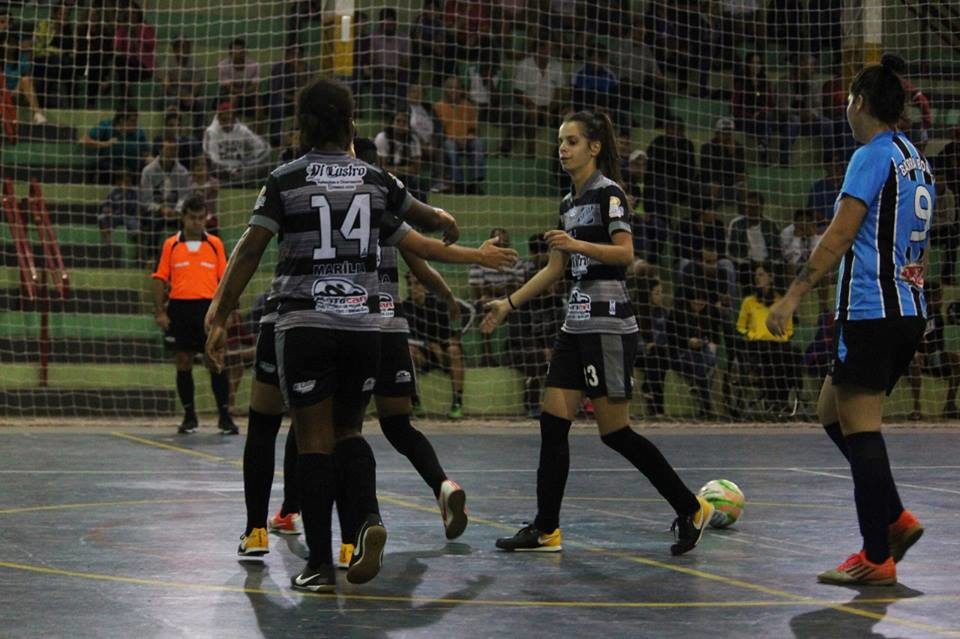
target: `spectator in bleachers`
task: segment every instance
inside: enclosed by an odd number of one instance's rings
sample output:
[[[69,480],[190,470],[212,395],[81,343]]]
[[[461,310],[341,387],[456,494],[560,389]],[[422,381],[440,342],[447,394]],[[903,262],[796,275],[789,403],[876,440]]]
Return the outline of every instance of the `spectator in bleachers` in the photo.
[[[767,161],[770,133],[770,122],[775,101],[763,62],[762,55],[757,52],[750,52],[746,56],[744,65],[737,72],[734,82],[734,93],[732,111],[737,125],[737,129],[755,138],[759,147],[761,164]]]
[[[214,175],[225,181],[242,182],[256,179],[267,173],[267,162],[270,150],[269,145],[241,122],[237,120],[233,104],[226,100],[218,105],[215,118],[205,132],[203,139],[203,151],[210,161]]]
[[[85,34],[80,39],[80,49],[78,57],[78,66],[86,77],[87,109],[96,108],[99,98],[103,96],[102,82],[113,68],[113,46],[119,11],[115,3],[104,0],[92,0],[86,12],[85,19],[81,21],[81,32]]]
[[[747,191],[740,206],[740,214],[731,221],[727,233],[727,255],[737,267],[738,281],[742,286],[752,279],[753,268],[757,264],[769,263],[776,278],[781,276],[784,262],[780,239],[780,230],[774,222],[764,217],[763,210],[765,202],[761,193],[754,191]]]
[[[136,251],[135,258],[139,263],[141,256],[139,198],[138,191],[134,184],[134,176],[128,171],[118,171],[115,175],[115,186],[107,195],[101,207],[97,218],[102,241],[106,245],[112,244],[112,229],[121,226],[125,227],[127,235],[127,241],[133,245]]]
[[[768,265],[756,264],[754,269],[752,293],[744,298],[741,304],[736,328],[742,339],[740,346],[743,358],[741,363],[750,366],[751,375],[757,382],[765,407],[773,414],[787,415],[795,413],[795,408],[788,405],[790,391],[800,391],[803,358],[790,342],[794,334],[792,318],[788,321],[783,335],[775,336],[766,328],[766,321],[771,307],[781,296],[774,284],[775,276]]]
[[[120,86],[116,95],[126,98],[133,96],[134,86],[141,82],[152,78],[155,66],[156,33],[153,26],[145,22],[143,10],[134,0],[126,8],[121,10],[114,38],[114,80]],[[105,89],[102,94],[108,93]]]
[[[746,183],[746,169],[743,145],[735,139],[735,123],[732,118],[722,117],[715,122],[713,137],[700,148],[700,181],[702,186],[707,189],[710,198],[719,204],[736,203]]]
[[[733,63],[736,52],[740,50],[745,43],[756,45],[758,39],[762,38],[764,29],[763,23],[759,18],[762,9],[760,0],[720,0],[721,17],[720,22],[720,30],[721,34],[719,51],[721,57],[728,65]]]
[[[219,91],[218,104],[229,102],[249,121],[254,121],[258,105],[259,88],[261,77],[260,66],[258,62],[249,57],[245,38],[239,37],[230,42],[228,56],[218,62],[218,73]]]
[[[297,91],[305,82],[308,70],[304,61],[302,47],[298,44],[290,44],[284,50],[284,56],[283,60],[272,65],[270,72],[268,99],[268,115],[271,146],[280,146],[282,142],[281,133],[287,120],[293,115]]]
[[[422,69],[427,66],[431,71],[431,78],[434,85],[438,87],[443,77],[455,72],[455,59],[446,55],[445,45],[446,37],[444,29],[441,0],[424,0],[422,9],[415,19],[410,32],[411,53],[410,60],[410,79],[411,85],[420,83]]]
[[[882,62],[890,66],[898,76],[902,87],[907,97],[907,103],[897,127],[908,134],[920,152],[923,153],[930,136],[930,131],[933,125],[933,111],[928,97],[907,78],[908,68],[906,62],[900,55],[888,53],[882,56]],[[919,111],[919,123],[911,117],[911,109]]]
[[[960,248],[960,205],[956,192],[950,187],[954,186],[945,180],[936,182],[937,197],[936,204],[936,210],[930,231],[931,244],[940,250],[939,261],[940,267],[939,276],[942,284],[952,286],[957,282],[955,277],[958,248]]]
[[[921,419],[921,405],[922,375],[929,375],[945,380],[947,384],[947,393],[942,415],[942,419],[953,420],[960,419],[960,410],[956,403],[957,392],[960,385],[960,353],[946,350],[945,328],[946,322],[943,312],[943,288],[938,280],[929,280],[923,285],[927,303],[927,325],[923,340],[912,362],[908,376],[913,402],[913,410],[909,417],[912,421]]]
[[[409,124],[409,116],[407,111],[397,111],[394,115],[392,125],[385,128],[377,134],[374,140],[377,150],[377,155],[380,165],[401,179],[412,195],[423,202],[427,202],[427,189],[428,185],[421,180],[420,175],[422,153],[418,137],[412,133]]]
[[[138,124],[139,114],[136,107],[121,105],[113,117],[103,120],[81,136],[79,142],[84,148],[96,150],[97,158],[95,165],[99,179],[109,181],[114,179],[113,172],[123,170],[139,175],[144,165],[152,160],[144,131]]]
[[[526,157],[533,158],[536,154],[537,128],[547,125],[552,117],[559,113],[565,84],[562,63],[551,56],[551,42],[545,38],[537,41],[535,53],[527,56],[515,67],[513,81],[513,98],[515,105],[515,112],[511,114],[511,125],[506,130],[500,149],[501,155],[508,155],[512,150],[513,141],[526,141]]]
[[[505,354],[506,364],[520,372],[524,379],[524,409],[528,417],[540,417],[540,398],[543,384],[552,352],[553,343],[563,321],[565,302],[562,282],[558,282],[552,289],[540,296],[531,300],[509,316],[507,324],[508,330],[507,350]],[[542,233],[530,236],[528,243],[529,258],[521,262],[522,281],[526,281],[546,265],[550,253]]]
[[[681,290],[686,291],[696,288],[700,289],[699,294],[703,295],[710,307],[714,309],[719,317],[727,317],[732,314],[733,300],[737,291],[733,265],[729,259],[722,258],[717,246],[712,242],[703,242],[695,259],[680,262],[677,281]]]
[[[144,220],[142,225],[147,238],[147,244],[151,253],[159,248],[160,243],[167,233],[177,230],[181,215],[180,210],[183,203],[190,193],[189,172],[177,159],[178,145],[175,139],[169,138],[161,143],[158,156],[142,170],[140,181],[140,201]]]
[[[790,62],[787,77],[782,80],[776,91],[776,106],[775,119],[779,137],[779,162],[781,166],[790,166],[790,150],[798,136],[808,136],[820,141],[825,134],[829,135],[830,129],[821,112],[822,98],[820,84],[814,76],[814,67],[815,61],[812,56],[805,54]]]
[[[774,0],[768,7],[766,16],[767,28],[766,33],[770,47],[775,49],[779,49],[793,56],[804,54],[810,50],[810,35],[808,27],[808,14],[811,19],[815,19],[814,14],[806,8],[800,0]]]
[[[834,213],[834,207],[839,196],[845,173],[845,163],[841,156],[830,156],[826,162],[826,176],[812,185],[807,197],[806,208],[813,211],[818,233],[823,233],[832,220]]]
[[[638,208],[642,214],[644,204],[643,199],[643,192],[646,169],[648,158],[646,151],[642,149],[633,149],[627,157],[627,168],[623,175],[626,185],[626,192],[631,201],[629,203],[636,216]]]
[[[440,127],[435,120],[431,103],[423,101],[423,86],[412,82],[407,89],[407,105],[409,125],[412,132],[418,139],[421,149],[421,155],[425,170],[424,172],[436,177],[439,172],[437,165],[439,158],[437,139]]]
[[[171,43],[171,54],[165,61],[160,77],[165,107],[174,107],[182,113],[191,115],[191,125],[195,131],[203,127],[205,109],[201,96],[202,82],[203,78],[192,57],[192,41],[182,37],[175,37]]]
[[[461,66],[460,76],[468,99],[477,107],[479,120],[488,123],[497,123],[501,120],[503,98],[502,93],[503,77],[499,65],[486,59],[478,61],[468,61]]]
[[[606,50],[597,43],[592,42],[587,44],[586,58],[584,62],[573,74],[571,81],[573,110],[605,111],[620,131],[629,130],[630,118],[624,108],[621,98],[621,91],[617,76],[610,67]]]
[[[943,180],[947,187],[955,194],[960,194],[960,123],[956,123],[952,129],[952,138],[935,158],[935,169],[938,177]]]
[[[209,160],[202,155],[195,158],[191,164],[190,183],[191,194],[200,195],[204,200],[206,205],[207,217],[205,228],[210,234],[219,235],[218,204],[220,181],[209,171]]]
[[[821,236],[817,229],[815,212],[805,207],[795,210],[792,223],[784,227],[780,235],[782,252],[787,270],[787,274],[791,279],[807,261],[818,243]]]
[[[808,13],[811,24],[810,29],[811,40],[810,49],[818,58],[822,66],[832,67],[837,63],[842,44],[843,34],[842,24],[844,5],[834,0],[808,0]]]
[[[661,127],[669,112],[666,96],[666,80],[653,50],[646,42],[646,32],[642,18],[638,16],[634,21],[632,29],[625,29],[623,36],[613,41],[612,67],[620,80],[620,87],[625,105],[631,100],[640,100],[652,102],[654,109],[654,124],[657,128]]]
[[[70,108],[76,95],[76,81],[78,74],[76,55],[77,36],[76,25],[72,20],[71,15],[75,2],[71,0],[61,0],[52,8],[48,18],[38,21],[34,31],[34,43],[33,50],[35,89],[44,107],[49,108]]]
[[[401,98],[405,93],[408,80],[410,38],[398,32],[397,10],[392,7],[382,7],[379,13],[379,23],[370,40],[370,64],[368,71],[372,84],[372,90],[374,101],[386,114],[395,111],[399,105]]]
[[[712,381],[717,359],[717,350],[721,342],[721,324],[714,309],[709,305],[704,286],[695,284],[689,288],[682,288],[667,322],[667,334],[670,339],[670,364],[688,383],[696,404],[696,416],[701,419],[710,418],[713,414],[711,395]]]
[[[471,298],[479,312],[483,312],[486,304],[493,300],[502,298],[524,281],[524,273],[522,263],[518,262],[515,268],[511,268],[499,270],[477,265],[471,266],[468,273],[468,285],[470,289]],[[495,360],[492,350],[492,337],[488,334],[483,334],[481,343],[482,347],[481,366],[490,367],[500,365]],[[494,227],[489,234],[489,238],[496,238],[498,246],[507,248],[511,246],[509,233],[504,227]]]
[[[644,378],[641,389],[645,403],[647,417],[656,419],[665,416],[664,390],[666,373],[669,368],[670,356],[670,339],[668,332],[669,312],[664,302],[662,283],[656,277],[645,278],[639,283],[637,299],[636,316],[639,329],[639,340],[635,362],[635,367],[641,370]]]
[[[653,140],[646,150],[647,162],[643,194],[645,215],[646,241],[648,247],[647,260],[653,264],[657,264],[663,247],[667,244],[675,206],[689,198],[696,175],[696,167],[693,143],[686,137],[683,121],[669,117],[665,123],[664,132]]]
[[[444,92],[442,100],[434,105],[434,110],[442,124],[444,137],[443,144],[445,160],[445,173],[452,183],[452,187],[455,192],[477,193],[482,191],[482,184],[485,178],[485,166],[484,145],[478,134],[478,115],[475,106],[471,104],[464,94],[456,77],[450,76],[444,80]]]
[[[173,140],[177,146],[177,160],[186,167],[192,164],[193,159],[202,154],[202,146],[200,141],[195,137],[191,135],[183,128],[182,115],[175,107],[168,107],[164,113],[162,127],[159,133],[154,137],[152,152],[154,156],[159,156],[161,145],[168,140]]]
[[[33,67],[31,59],[32,47],[32,35],[24,35],[22,41],[20,35],[9,29],[5,35],[3,75],[6,89],[27,103],[32,113],[32,121],[36,124],[45,124],[47,120],[40,107],[33,82]]]
[[[679,94],[706,97],[710,95],[709,83],[713,36],[710,23],[704,18],[704,13],[698,0],[679,0],[668,11],[668,17],[673,22],[672,30],[675,35],[673,50],[673,74],[676,79],[676,89]]]
[[[401,304],[402,315],[408,320],[410,328],[409,345],[413,362],[417,372],[424,373],[437,368],[450,375],[452,390],[450,413],[451,417],[462,416],[465,367],[459,333],[452,328],[451,321],[459,323],[460,306],[453,300],[442,301],[431,293],[408,271],[406,275],[408,296]],[[423,411],[418,398],[414,398],[414,410],[419,413]]]
[[[302,155],[304,151],[300,142],[300,137],[298,129],[294,129],[287,132],[280,151],[279,159],[281,163],[285,163],[293,161]]]

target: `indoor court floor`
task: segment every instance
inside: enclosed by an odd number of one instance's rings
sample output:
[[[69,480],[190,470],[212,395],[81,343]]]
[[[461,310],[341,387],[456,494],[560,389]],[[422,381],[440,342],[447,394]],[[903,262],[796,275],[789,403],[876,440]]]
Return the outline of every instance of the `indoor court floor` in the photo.
[[[340,580],[336,594],[311,595],[291,591],[288,580],[303,567],[303,539],[271,536],[271,551],[260,564],[239,564],[235,551],[245,521],[240,463],[244,437],[220,437],[209,420],[197,435],[175,436],[173,426],[0,427],[0,637],[363,637],[579,637],[765,637],[960,637],[960,429],[930,427],[887,430],[887,442],[904,503],[924,522],[927,532],[899,566],[899,586],[852,589],[819,585],[814,576],[860,548],[848,468],[825,435],[813,426],[708,428],[669,426],[640,429],[659,445],[693,490],[714,477],[738,482],[748,499],[743,518],[730,530],[709,530],[700,546],[682,558],[669,556],[671,511],[642,476],[599,440],[593,427],[582,423],[571,436],[571,470],[562,515],[564,552],[556,554],[507,554],[494,549],[494,538],[511,533],[533,516],[539,435],[532,422],[424,426],[450,476],[465,487],[471,522],[462,538],[446,543],[433,493],[369,422],[366,429],[377,455],[380,504],[389,535],[383,570],[375,581],[357,587]],[[279,505],[282,485],[278,471],[270,512]]]

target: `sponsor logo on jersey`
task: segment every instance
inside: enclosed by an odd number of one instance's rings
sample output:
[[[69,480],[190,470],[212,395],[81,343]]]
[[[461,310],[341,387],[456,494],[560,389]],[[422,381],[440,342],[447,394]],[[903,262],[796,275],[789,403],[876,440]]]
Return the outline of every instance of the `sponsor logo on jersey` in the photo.
[[[412,380],[412,375],[410,371],[404,370],[399,370],[396,374],[395,379],[395,383],[410,383]]]
[[[395,318],[395,303],[393,297],[387,293],[381,292],[379,294],[379,308],[381,316],[385,319]]]
[[[376,378],[370,377],[365,380],[362,386],[362,392],[368,392],[373,390],[376,382]]]
[[[368,294],[366,289],[349,280],[337,278],[327,278],[314,281],[312,292],[316,311],[341,315],[355,315],[368,314],[369,310],[367,306]]]
[[[262,361],[258,363],[258,367],[264,372],[268,374],[273,374],[277,369],[276,365],[266,362]]]
[[[902,267],[900,271],[900,279],[904,280],[913,287],[922,290],[924,285],[924,269],[923,265],[916,263],[911,263]]]
[[[330,164],[318,162],[313,162],[307,166],[305,180],[325,188],[329,191],[352,191],[362,184],[367,171],[367,166],[360,164]]]
[[[578,279],[587,273],[590,262],[590,258],[578,253],[574,253],[570,255],[570,271],[573,278]]]
[[[568,303],[567,312],[567,320],[574,321],[587,321],[591,316],[591,297],[583,293],[578,289],[574,288],[571,293]]]
[[[624,209],[620,199],[615,196],[611,196],[609,200],[608,216],[611,219],[623,218],[624,214]]]
[[[297,382],[293,384],[293,391],[299,394],[305,394],[311,392],[315,388],[316,384],[316,380],[306,380],[308,381]]]
[[[260,191],[254,205],[253,210],[257,211],[265,206],[266,200],[266,186],[263,186]]]
[[[598,206],[594,204],[586,204],[588,205],[575,206],[566,211],[563,216],[563,222],[565,230],[569,230],[578,226],[584,226],[593,225],[597,223]]]
[[[608,313],[611,316],[616,316],[617,301],[613,300],[608,301],[609,306]]]

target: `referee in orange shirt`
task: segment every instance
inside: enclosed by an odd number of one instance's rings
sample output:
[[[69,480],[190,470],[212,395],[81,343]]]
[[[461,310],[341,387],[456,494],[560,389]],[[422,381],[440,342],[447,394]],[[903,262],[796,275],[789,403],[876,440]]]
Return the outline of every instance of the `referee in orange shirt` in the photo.
[[[226,266],[227,258],[222,240],[204,230],[207,214],[206,204],[203,196],[193,195],[184,202],[181,215],[182,230],[165,241],[152,283],[156,323],[165,331],[165,344],[175,355],[177,391],[185,412],[184,419],[177,432],[183,434],[196,432],[198,425],[194,401],[193,359],[197,352],[203,352],[205,343],[204,318]],[[225,372],[211,374],[211,385],[219,413],[218,426],[222,434],[238,434],[238,430],[229,413],[229,375]]]

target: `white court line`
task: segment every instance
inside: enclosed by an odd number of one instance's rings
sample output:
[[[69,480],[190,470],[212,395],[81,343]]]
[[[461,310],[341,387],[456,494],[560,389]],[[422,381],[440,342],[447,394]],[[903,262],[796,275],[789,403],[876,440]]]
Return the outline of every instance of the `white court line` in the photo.
[[[897,488],[904,487],[934,492],[938,492],[957,495],[960,495],[960,490],[951,489],[920,485],[896,481]],[[845,479],[851,480],[850,475],[845,475],[825,472],[801,468],[791,468],[790,470],[794,472]]]
[[[73,470],[0,470],[0,475],[49,475],[64,474],[99,475],[193,475],[226,474],[235,475],[240,471],[234,470],[223,470],[212,468],[208,470],[112,470],[87,470],[83,469]]]

